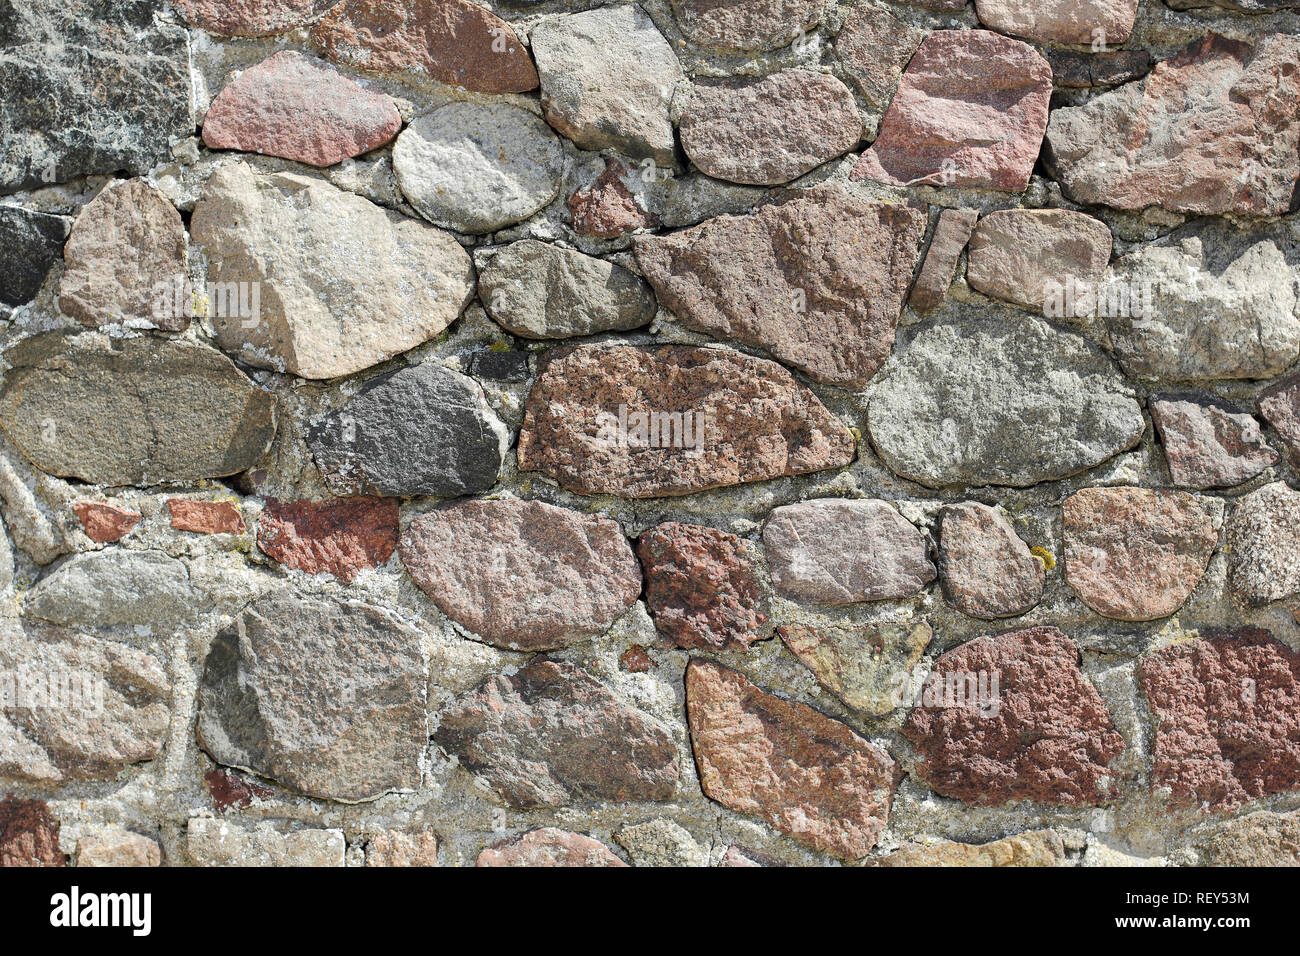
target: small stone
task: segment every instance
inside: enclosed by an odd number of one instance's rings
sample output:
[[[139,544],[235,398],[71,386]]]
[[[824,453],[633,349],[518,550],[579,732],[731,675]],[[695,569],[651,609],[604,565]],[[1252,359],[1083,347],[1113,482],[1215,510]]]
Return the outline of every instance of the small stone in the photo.
[[[311,38],[329,58],[359,69],[384,73],[407,70],[424,73],[438,82],[486,94],[523,93],[538,87],[538,75],[523,44],[510,25],[483,7],[465,0],[345,0],[330,11],[311,31]]]
[[[732,845],[727,847],[721,860],[718,865],[722,867],[732,867],[755,868],[783,866],[780,862],[769,856],[738,845]]]
[[[1104,223],[1083,213],[1057,209],[1016,209],[994,211],[981,219],[970,241],[967,281],[971,287],[987,295],[1047,314],[1054,296],[1059,295],[1071,283],[1088,290],[1101,280],[1109,263],[1113,242],[1110,230]],[[1086,314],[1090,304],[1086,297],[1075,306]]]
[[[925,33],[899,20],[883,9],[869,4],[856,4],[850,11],[834,43],[834,52],[849,77],[856,86],[869,106],[882,110],[889,102],[909,61],[924,38]]]
[[[542,104],[548,123],[582,149],[594,151],[610,149],[634,159],[647,159],[671,169],[675,162],[674,134],[669,109],[675,86],[683,74],[673,50],[648,15],[634,4],[620,4],[544,20],[529,35],[540,78]]]
[[[156,190],[137,179],[108,187],[84,207],[74,225],[64,250],[65,270],[59,282],[59,310],[89,327],[116,324],[146,325],[174,332],[189,326],[189,315],[173,315],[171,310],[159,308],[159,288],[170,289],[187,278],[185,231],[178,211]]]
[[[316,178],[287,173],[260,175],[240,161],[218,168],[209,179],[191,218],[191,237],[208,251],[208,281],[249,293],[250,316],[228,307],[210,317],[220,346],[252,366],[282,371],[310,379],[327,379],[355,373],[422,344],[455,320],[475,293],[471,258],[451,235],[393,211],[387,210]]]
[[[1293,375],[1273,385],[1261,392],[1258,403],[1260,412],[1268,423],[1275,429],[1284,443],[1293,467],[1300,468],[1300,375]]]
[[[118,541],[132,530],[143,518],[139,512],[102,503],[86,501],[79,501],[73,504],[73,510],[80,522],[87,537],[97,543],[110,543]]]
[[[1237,500],[1233,506],[1227,523],[1225,549],[1229,557],[1231,587],[1235,596],[1250,605],[1259,606],[1300,596],[1300,492],[1293,491],[1284,482],[1275,482]]]
[[[1300,812],[1280,813],[1261,811],[1251,813],[1230,822],[1215,832],[1199,846],[1201,865],[1215,867],[1257,867],[1300,866]]]
[[[192,584],[186,564],[159,551],[134,551],[107,549],[72,556],[39,581],[27,596],[25,607],[27,615],[61,625],[93,627],[175,627],[199,614],[210,601]]]
[[[1086,488],[1066,498],[1062,507],[1066,581],[1084,603],[1103,616],[1129,621],[1155,620],[1175,613],[1187,600],[1205,572],[1220,537],[1204,500],[1186,492],[1119,488]]]
[[[627,867],[626,863],[613,854],[603,843],[586,836],[549,827],[530,831],[518,837],[498,843],[480,853],[475,864],[479,867]]]
[[[470,376],[506,382],[527,382],[530,378],[530,353],[522,349],[498,349],[490,347],[473,351],[468,355],[465,367]]]
[[[712,528],[670,521],[645,531],[639,539],[637,551],[646,577],[645,600],[657,629],[681,648],[743,649],[760,638],[766,617],[759,609],[760,594],[754,568],[754,545],[734,535]]]
[[[0,803],[0,867],[67,866],[67,858],[59,849],[60,824],[50,813],[45,801],[20,799],[9,793]]]
[[[782,833],[814,849],[848,859],[861,859],[871,850],[884,826],[901,771],[887,751],[861,737],[847,726],[801,704],[763,692],[740,673],[709,661],[691,660],[686,671],[686,705],[691,737],[704,795],[734,811],[758,815]]]
[[[1141,78],[1151,71],[1153,63],[1151,54],[1145,50],[1119,50],[1103,53],[1084,52],[1056,49],[1043,51],[1052,67],[1054,84],[1058,87],[1069,88],[1087,88],[1119,85]]]
[[[989,843],[976,845],[946,841],[906,844],[896,851],[871,863],[878,866],[893,867],[1052,867],[1069,865],[1063,841],[1054,829],[1022,833]]]
[[[386,830],[370,838],[365,848],[365,866],[370,867],[434,867],[438,865],[437,851],[438,845],[437,835],[430,831],[407,833],[395,830]]]
[[[926,218],[920,203],[867,203],[854,198],[837,186],[825,185],[793,194],[748,216],[724,216],[671,235],[638,237],[635,242],[636,259],[664,305],[688,328],[770,351],[775,358],[802,370],[818,382],[854,389],[864,386],[889,356],[916,262]]]
[[[1100,37],[1104,44],[1121,45],[1127,41],[1132,32],[1138,9],[1138,0],[1036,0],[1031,4],[1010,0],[976,0],[976,10],[982,23],[994,30],[1042,43],[1075,44],[1083,45],[1092,44]]]
[[[119,829],[109,829],[78,839],[77,867],[156,867],[161,865],[161,848],[157,842],[142,835]]]
[[[259,37],[288,32],[309,23],[339,1],[337,0],[173,0],[173,5],[190,24],[223,36]]]
[[[5,262],[5,269],[0,274],[0,316],[4,315],[4,306],[18,306],[33,300],[39,292],[49,271],[58,259],[69,231],[66,221],[60,217],[31,211],[13,205],[0,205],[0,261]]]
[[[556,649],[604,633],[640,596],[642,575],[618,522],[542,503],[513,499],[457,501],[412,519],[401,539],[401,559],[409,574],[446,615],[478,637],[496,646],[526,650]]]
[[[241,809],[251,806],[254,800],[266,799],[272,796],[274,791],[235,774],[224,768],[219,768],[205,774],[203,779],[212,801],[214,807],[219,813],[223,813],[233,807]]]
[[[1288,210],[1298,174],[1297,152],[1300,124],[1300,40],[1279,34],[1264,35],[1254,44],[1210,34],[1157,65],[1148,77],[1093,98],[1082,106],[1054,110],[1047,133],[1047,159],[1069,199],[1136,211],[1154,205],[1170,211],[1202,215],[1235,214],[1261,216],[1282,215]]]
[[[759,78],[696,84],[684,108],[680,124],[681,145],[692,162],[705,174],[720,179],[751,185],[778,185],[791,181],[855,147],[862,137],[862,126],[852,94],[839,80],[827,74],[791,69]]]
[[[1251,479],[1279,461],[1279,456],[1265,442],[1258,422],[1250,415],[1228,403],[1209,395],[1167,394],[1153,396],[1150,405],[1152,418],[1161,440],[1174,484],[1180,487],[1202,490],[1233,487]]]
[[[343,582],[351,582],[364,570],[380,567],[388,561],[397,546],[399,532],[398,503],[391,499],[357,497],[321,502],[305,500],[291,501],[268,500],[258,522],[257,547],[281,564],[311,574],[330,573]]]
[[[1079,335],[1063,332],[1038,319],[997,320],[965,312],[955,320],[925,328],[896,357],[871,393],[867,422],[872,442],[889,469],[929,487],[999,485],[1022,487],[1067,477],[1095,466],[1139,443],[1147,425],[1132,390],[1103,351]]]
[[[831,625],[814,627],[795,625],[778,628],[778,633],[789,649],[816,677],[819,683],[850,707],[875,716],[885,716],[903,703],[903,689],[909,686],[913,673],[933,635],[930,625],[924,621],[917,624],[873,624],[846,626]]]
[[[981,30],[942,30],[931,33],[918,47],[882,120],[878,137],[851,173],[854,180],[870,179],[896,186],[926,185],[976,188],[1021,192],[1028,186],[1047,126],[1052,82],[1051,67],[1037,51],[1026,43]]]
[[[590,187],[575,191],[566,202],[574,232],[602,239],[613,239],[626,233],[659,226],[656,218],[641,208],[632,193],[621,180],[628,172],[618,160],[607,159],[605,169]]]
[[[819,24],[823,14],[823,0],[739,0],[723,3],[712,0],[672,0],[673,11],[683,35],[698,46],[725,52],[762,52],[786,45],[799,36]]]
[[[427,495],[453,497],[489,490],[495,483],[510,440],[509,432],[489,404],[482,388],[470,378],[434,362],[427,362],[369,380],[346,404],[306,430],[305,437],[317,466],[334,494],[371,494],[385,496]]]
[[[166,502],[169,511],[171,528],[178,530],[206,534],[242,534],[246,531],[242,514],[237,503],[228,501],[203,501],[190,499],[172,498]]]
[[[709,854],[685,828],[669,819],[656,819],[640,824],[623,826],[615,834],[616,839],[627,851],[636,866],[647,867],[705,867],[709,865]]]
[[[1042,597],[1045,578],[1045,568],[1002,514],[995,509],[975,502],[966,502],[945,507],[941,512],[938,539],[939,573],[945,596],[958,610],[973,617],[989,619],[1017,616],[1037,607]]]
[[[1151,789],[1168,791],[1171,805],[1226,813],[1263,796],[1300,790],[1300,656],[1262,629],[1243,628],[1172,646],[1147,656],[1137,667],[1142,689],[1151,708],[1154,733]]]
[[[641,644],[633,644],[627,648],[619,658],[620,667],[625,671],[631,673],[644,673],[650,671],[655,665],[655,661]]]
[[[778,364],[728,350],[688,347],[646,348],[618,345],[552,349],[539,362],[538,376],[527,403],[517,451],[519,469],[545,473],[565,488],[580,494],[614,494],[634,498],[689,494],[697,491],[844,466],[853,460],[855,444],[852,435],[815,395]]]
[[[212,818],[194,818],[189,821],[186,837],[186,849],[194,865],[206,867],[339,867],[345,866],[346,840],[341,829],[303,829],[280,833],[267,823],[245,828]]]
[[[675,793],[678,781],[677,751],[667,727],[618,698],[587,672],[574,665],[540,658],[511,676],[497,675],[444,710],[433,740],[448,753],[455,755],[469,772],[485,779],[489,787],[512,808],[523,809],[603,802],[621,803],[669,800]]]
[[[979,217],[978,211],[969,209],[947,209],[941,213],[921,270],[910,294],[908,305],[919,314],[931,313],[941,305],[949,290],[962,253],[970,240]]]
[[[395,102],[386,94],[369,91],[317,59],[286,49],[239,74],[214,100],[203,122],[203,141],[209,149],[229,149],[276,156],[319,167],[330,166],[380,147],[394,138],[402,126]]]
[[[564,159],[559,140],[542,119],[527,110],[504,104],[451,103],[412,121],[399,137],[393,151],[393,166],[401,191],[423,217],[440,226],[470,235],[488,233],[527,219],[548,205],[560,191]]]
[[[199,689],[198,741],[201,747],[220,764],[248,769],[310,796],[356,802],[375,798],[389,791],[414,789],[420,782],[419,762],[427,744],[426,718],[427,668],[423,634],[376,607],[303,595],[282,588],[250,604],[231,625],[216,635],[206,657]]]
[[[627,269],[573,250],[527,239],[509,244],[491,257],[479,271],[479,295],[490,316],[509,332],[528,339],[566,338],[610,331],[627,331],[645,326],[653,320],[657,307],[654,295],[644,280]]]
[[[1107,765],[1123,751],[1124,743],[1096,689],[1082,676],[1078,646],[1053,626],[977,638],[941,656],[935,663],[917,704],[902,731],[919,753],[918,779],[940,794],[977,806],[995,806],[1020,799],[1051,806],[1097,806],[1113,795],[1113,781]]]

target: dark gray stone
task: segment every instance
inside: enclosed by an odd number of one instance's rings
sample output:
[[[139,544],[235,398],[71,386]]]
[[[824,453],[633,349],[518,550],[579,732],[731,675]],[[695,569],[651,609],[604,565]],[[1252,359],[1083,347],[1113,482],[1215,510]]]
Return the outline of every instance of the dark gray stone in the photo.
[[[6,306],[17,306],[31,301],[38,293],[47,274],[58,258],[69,231],[68,223],[60,217],[30,211],[14,206],[0,205],[0,262],[4,263],[0,271],[0,315]]]

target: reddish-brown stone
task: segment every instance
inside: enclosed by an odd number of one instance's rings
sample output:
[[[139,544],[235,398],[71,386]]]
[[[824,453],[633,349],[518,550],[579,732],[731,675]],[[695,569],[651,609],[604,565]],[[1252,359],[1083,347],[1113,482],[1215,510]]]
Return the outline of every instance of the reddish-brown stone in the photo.
[[[19,799],[10,794],[0,801],[0,867],[66,866],[67,858],[59,849],[59,823],[51,815],[45,801]]]
[[[1151,415],[1162,442],[1173,482],[1178,486],[1200,490],[1231,487],[1251,479],[1279,461],[1279,456],[1264,441],[1259,424],[1253,417],[1232,405],[1211,396],[1166,394],[1153,397],[1150,404]]]
[[[220,35],[254,37],[267,36],[289,31],[310,22],[339,0],[173,0],[173,5],[190,24]]]
[[[643,228],[657,228],[659,224],[656,218],[642,209],[621,178],[628,174],[622,163],[612,159],[606,161],[606,168],[590,187],[576,191],[566,200],[574,232],[603,239],[611,239]]]
[[[235,774],[224,768],[218,768],[205,774],[203,779],[214,806],[220,812],[225,812],[232,807],[245,808],[251,805],[254,799],[264,799],[273,796],[272,790]]]
[[[760,629],[767,617],[759,610],[759,591],[753,565],[754,549],[750,542],[718,529],[670,521],[646,532],[640,537],[637,550],[644,570],[646,582],[645,600],[658,629],[681,648],[745,648],[762,635]]]
[[[227,501],[219,502],[173,498],[167,500],[171,526],[177,530],[208,534],[222,533],[244,534],[245,527],[241,511],[236,503]]]
[[[528,92],[538,86],[538,74],[528,53],[510,25],[483,7],[465,0],[345,0],[326,15],[311,31],[311,39],[332,59],[367,71],[388,72],[410,69],[424,72],[439,82],[489,94]]]
[[[791,702],[762,691],[740,673],[709,661],[691,660],[686,673],[687,713],[696,761],[705,795],[730,809],[762,817],[776,829],[813,848],[848,859],[861,859],[871,850],[884,826],[901,772],[889,753],[842,724],[801,703]]]
[[[1293,375],[1269,387],[1262,392],[1259,399],[1259,409],[1264,418],[1277,432],[1285,444],[1293,467],[1300,468],[1300,375]]]
[[[941,214],[919,275],[907,302],[913,310],[922,314],[932,311],[941,305],[951,285],[961,255],[972,235],[979,217],[977,210],[961,209],[947,209]]]
[[[1151,709],[1155,731],[1151,783],[1153,790],[1168,788],[1172,805],[1197,806],[1216,812],[1232,811],[1252,799],[1300,789],[1300,656],[1262,629],[1246,628],[1212,634],[1205,639],[1177,644],[1150,655],[1139,666],[1140,683]]]
[[[1040,627],[996,636],[980,637],[939,657],[923,690],[923,697],[902,730],[921,758],[916,771],[922,781],[939,793],[973,805],[990,806],[1025,799],[1046,805],[1087,806],[1106,802],[1116,791],[1107,766],[1125,747],[1098,692],[1083,678],[1077,646],[1055,627]]]
[[[550,827],[530,831],[520,836],[497,843],[481,852],[476,861],[476,867],[627,867],[626,863],[615,855],[608,847],[591,837]]]
[[[619,660],[621,669],[630,673],[643,673],[652,669],[655,663],[645,647],[639,644],[633,644],[624,651]]]
[[[127,534],[141,521],[142,517],[140,513],[108,504],[88,501],[79,501],[73,504],[73,510],[80,522],[86,535],[93,541],[99,543],[109,543],[118,541]]]
[[[322,502],[305,500],[286,502],[269,498],[259,520],[258,547],[283,565],[311,574],[328,573],[350,583],[362,570],[383,565],[396,549],[399,532],[397,500],[359,497]]]

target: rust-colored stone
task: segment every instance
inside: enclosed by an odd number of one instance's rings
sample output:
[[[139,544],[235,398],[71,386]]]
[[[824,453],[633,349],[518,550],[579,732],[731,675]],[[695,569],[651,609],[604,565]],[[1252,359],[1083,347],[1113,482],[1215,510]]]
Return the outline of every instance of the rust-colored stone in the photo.
[[[359,497],[322,502],[268,500],[259,521],[258,547],[283,565],[312,574],[329,573],[348,583],[363,570],[383,565],[396,549],[399,532],[397,500]]]
[[[225,812],[232,807],[247,808],[255,798],[264,799],[272,796],[274,791],[223,768],[218,768],[205,774],[203,779],[214,806],[220,812]]]
[[[620,657],[620,667],[625,671],[631,673],[643,673],[652,669],[655,663],[645,647],[639,644],[631,644]]]
[[[73,511],[81,523],[85,534],[95,543],[109,543],[118,541],[132,530],[143,519],[140,513],[108,504],[88,501],[79,501],[73,504]]]
[[[59,850],[59,822],[52,817],[45,801],[17,799],[11,794],[0,800],[0,867],[65,866],[68,858]]]
[[[237,503],[226,501],[219,502],[177,498],[167,499],[171,526],[177,530],[208,534],[222,533],[242,534],[246,531],[243,518]]]
[[[617,160],[609,159],[602,174],[589,187],[575,191],[566,202],[570,215],[570,221],[575,232],[601,239],[611,239],[639,229],[657,228],[659,223],[656,217],[642,209],[621,178],[628,174],[626,168]]]

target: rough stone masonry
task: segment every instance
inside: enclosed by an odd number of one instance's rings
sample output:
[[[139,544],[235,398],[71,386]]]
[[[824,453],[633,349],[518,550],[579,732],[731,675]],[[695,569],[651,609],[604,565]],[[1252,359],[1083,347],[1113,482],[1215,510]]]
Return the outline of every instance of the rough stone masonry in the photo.
[[[5,0],[0,79],[0,865],[277,866],[1300,865],[1300,2],[1289,0],[404,0]]]

